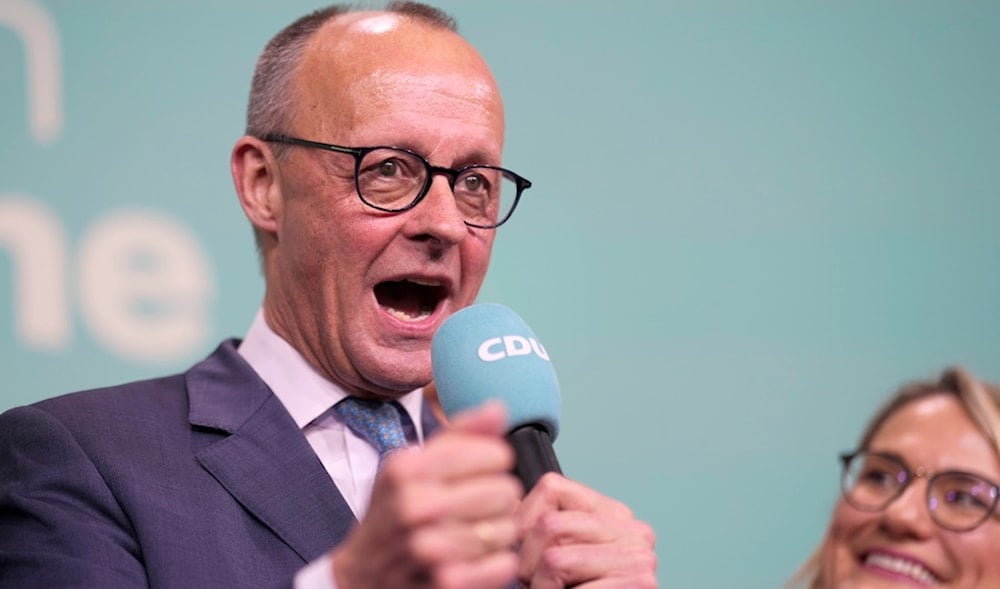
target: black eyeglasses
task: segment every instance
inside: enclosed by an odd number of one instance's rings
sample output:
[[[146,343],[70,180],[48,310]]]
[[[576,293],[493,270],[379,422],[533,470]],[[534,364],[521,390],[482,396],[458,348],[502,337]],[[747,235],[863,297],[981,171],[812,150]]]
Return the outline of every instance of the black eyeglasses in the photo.
[[[995,483],[977,475],[959,471],[945,471],[929,474],[920,469],[912,471],[901,458],[892,454],[862,451],[840,455],[843,465],[842,490],[845,500],[855,508],[865,511],[881,511],[901,495],[915,478],[928,478],[926,502],[932,519],[941,527],[956,532],[969,531],[979,526],[994,513],[1000,498],[1000,487]]]
[[[423,157],[409,150],[389,146],[347,147],[307,140],[280,134],[271,133],[263,136],[261,140],[354,155],[355,161],[355,182],[358,195],[366,205],[385,212],[403,212],[416,206],[427,195],[434,175],[445,175],[467,226],[486,229],[498,227],[511,216],[524,190],[532,186],[530,181],[505,168],[488,165],[473,165],[455,169],[433,166]]]

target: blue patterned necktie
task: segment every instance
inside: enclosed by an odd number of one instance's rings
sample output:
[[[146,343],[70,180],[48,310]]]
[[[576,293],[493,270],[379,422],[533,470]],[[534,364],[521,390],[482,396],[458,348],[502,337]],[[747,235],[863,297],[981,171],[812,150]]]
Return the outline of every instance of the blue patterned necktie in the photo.
[[[347,397],[335,405],[334,409],[341,417],[349,428],[358,435],[369,442],[379,452],[379,464],[392,451],[407,446],[407,441],[397,408],[393,403],[363,399],[355,397]]]

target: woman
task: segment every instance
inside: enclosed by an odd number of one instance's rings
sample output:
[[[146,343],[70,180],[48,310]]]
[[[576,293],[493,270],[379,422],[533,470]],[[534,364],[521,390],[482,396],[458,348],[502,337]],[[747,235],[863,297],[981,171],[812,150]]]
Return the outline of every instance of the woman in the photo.
[[[946,369],[939,380],[911,384],[900,389],[871,420],[856,451],[843,455],[842,491],[823,542],[791,582],[791,586],[824,589],[937,586],[948,587],[1000,588],[1000,457],[1000,387],[980,381],[961,368]]]

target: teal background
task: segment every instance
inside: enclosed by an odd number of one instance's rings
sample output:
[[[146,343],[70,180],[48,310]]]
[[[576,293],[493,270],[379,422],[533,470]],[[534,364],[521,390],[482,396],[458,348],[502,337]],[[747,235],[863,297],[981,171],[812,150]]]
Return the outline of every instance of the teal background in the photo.
[[[959,362],[991,380],[1000,380],[1000,234],[1000,4],[993,2],[558,2],[441,0],[494,69],[507,103],[507,165],[534,181],[511,222],[499,231],[491,273],[479,300],[505,303],[520,313],[544,343],[556,366],[563,392],[563,422],[557,450],[566,473],[626,502],[657,529],[662,586],[700,588],[779,587],[820,540],[837,489],[836,453],[852,446],[866,418],[897,385]],[[0,207],[16,193],[49,210],[48,220],[63,231],[65,338],[46,350],[28,344],[16,328],[18,273],[10,231],[0,218],[0,410],[68,391],[179,371],[209,353],[222,337],[244,334],[263,293],[251,233],[239,209],[228,173],[229,148],[240,134],[253,62],[269,36],[318,2],[0,0]],[[203,312],[202,334],[182,351],[138,357],[107,346],[81,300],[91,267],[81,264],[81,245],[109,216],[137,210],[187,231],[211,278],[193,295]],[[1,16],[40,7],[56,27],[61,63],[61,124],[51,141],[37,141],[30,130],[25,41]],[[152,317],[169,312],[152,287],[132,311]],[[158,263],[156,255],[140,251],[132,262],[137,277]]]

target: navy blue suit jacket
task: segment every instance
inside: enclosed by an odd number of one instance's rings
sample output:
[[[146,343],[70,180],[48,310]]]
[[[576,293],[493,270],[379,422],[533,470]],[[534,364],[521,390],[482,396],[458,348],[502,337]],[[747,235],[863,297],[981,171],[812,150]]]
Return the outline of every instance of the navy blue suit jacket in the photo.
[[[11,410],[0,416],[0,587],[289,587],[296,571],[343,540],[357,521],[298,427],[277,398],[237,352],[232,339],[184,374],[62,396]],[[427,434],[438,425],[425,405],[423,428]]]

